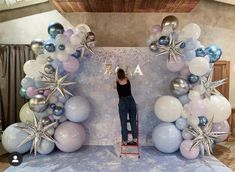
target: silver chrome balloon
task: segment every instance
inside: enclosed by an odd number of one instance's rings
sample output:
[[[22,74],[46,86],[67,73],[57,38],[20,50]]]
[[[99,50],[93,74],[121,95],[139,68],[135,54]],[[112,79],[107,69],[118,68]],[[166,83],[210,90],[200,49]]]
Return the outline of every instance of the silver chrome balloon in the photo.
[[[29,105],[29,107],[32,111],[37,112],[43,112],[48,106],[48,102],[46,101],[46,97],[42,95],[38,94],[39,95],[36,95],[30,99],[28,103]]]
[[[153,52],[157,52],[158,51],[157,42],[158,41],[154,41],[149,45],[149,49]]]
[[[54,67],[50,64],[46,64],[44,67],[44,72],[47,74],[53,74],[55,71]]]
[[[187,81],[185,79],[178,77],[174,79],[173,79],[170,84],[170,88],[174,95],[179,96],[181,96],[187,93],[188,93],[189,89],[189,85]]]
[[[30,46],[32,50],[36,55],[43,54],[44,52],[44,45],[43,41],[39,39],[36,39],[32,41]]]
[[[174,31],[178,26],[178,22],[179,23],[177,18],[175,16],[169,15],[171,16],[166,16],[163,20],[161,24],[162,30],[165,26],[169,26],[170,25]]]

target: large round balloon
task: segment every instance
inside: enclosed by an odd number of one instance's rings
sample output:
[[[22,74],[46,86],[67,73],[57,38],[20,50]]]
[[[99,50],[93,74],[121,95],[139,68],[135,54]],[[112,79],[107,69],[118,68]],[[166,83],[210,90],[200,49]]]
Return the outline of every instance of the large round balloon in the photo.
[[[40,143],[40,145],[38,151],[40,154],[45,154],[43,155],[51,153],[54,149],[55,145],[56,144],[52,142],[45,139],[42,139]]]
[[[60,23],[53,23],[49,25],[48,28],[48,33],[51,37],[55,39],[58,34],[63,34],[64,30],[63,24],[62,26]]]
[[[210,106],[208,100],[209,99],[203,99],[197,98],[199,99],[194,99],[190,101],[189,106],[189,110],[192,115],[197,117],[200,116],[204,115],[204,114],[208,115],[206,114],[210,114]]]
[[[178,99],[172,96],[161,96],[156,102],[154,106],[154,111],[156,116],[161,120],[165,122],[172,122],[178,119],[180,116],[183,110],[183,109],[182,105]]]
[[[174,31],[178,26],[178,20],[175,16],[169,15],[170,16],[166,16],[163,20],[161,24],[162,29],[163,28],[167,26],[171,26]]]
[[[43,112],[48,106],[48,101],[46,101],[46,97],[42,95],[38,94],[39,95],[36,95],[32,98],[30,99],[28,103],[29,105],[29,107],[32,111],[37,112]]]
[[[32,50],[36,55],[43,54],[44,50],[44,42],[43,41],[39,39],[36,39],[32,41],[31,44],[31,48]]]
[[[215,123],[222,122],[228,119],[231,113],[231,105],[229,101],[223,96],[217,95],[212,95],[210,98],[210,112],[211,110],[210,116],[207,116],[209,120],[213,115],[213,122]]]
[[[65,122],[64,122],[57,127],[55,132],[54,137],[56,141],[56,145],[61,151],[66,152],[73,152],[79,149],[83,144],[86,138],[86,135],[85,130],[82,125],[73,122],[67,121]]]
[[[25,122],[29,121],[33,122],[34,121],[34,117],[33,119],[34,112],[31,110],[30,109],[28,103],[25,103],[21,108],[19,113],[20,121],[27,123]]]
[[[230,128],[229,124],[227,120],[223,121],[225,122],[215,123],[213,123],[212,128],[212,130],[210,131],[215,132],[228,132],[228,133],[230,132]],[[227,138],[229,134],[224,134],[222,135],[218,137],[217,136],[216,142],[223,142]]]
[[[185,140],[181,143],[180,147],[180,151],[182,155],[183,156],[188,159],[194,159],[198,157],[199,153],[199,146],[195,146],[195,147],[191,149],[192,144],[193,146],[193,141],[191,140]]]
[[[35,80],[29,77],[26,77],[22,79],[21,82],[21,86],[26,89],[29,87],[33,87],[35,83],[34,81]]]
[[[175,94],[177,96],[181,96],[187,93],[188,93],[189,89],[189,85],[187,81],[185,79],[178,77],[174,79],[173,79],[170,84],[170,88],[173,94]]]
[[[70,121],[77,122],[81,122],[85,121],[88,117],[90,113],[90,104],[86,98],[79,96],[75,96],[67,100],[67,102],[65,104],[65,115]]]
[[[32,141],[30,141],[18,147],[18,146],[28,135],[27,133],[17,128],[16,129],[17,123],[16,123],[7,127],[4,131],[2,137],[2,144],[5,150],[10,153],[14,152],[18,152],[22,154],[23,153],[28,152],[32,145]]]
[[[176,128],[174,124],[170,123],[162,123],[160,124],[154,128],[152,135],[152,139],[155,147],[160,151],[164,153],[172,153],[178,150],[182,141],[181,131]]]
[[[44,65],[38,64],[36,60],[30,60],[26,61],[26,62],[23,67],[24,73],[28,76],[32,78],[35,78],[41,76],[40,72],[43,72],[44,70]]]
[[[205,74],[209,71],[209,63],[205,58],[201,57],[199,57],[192,59],[189,63],[189,69],[192,74],[199,76],[201,76]]]

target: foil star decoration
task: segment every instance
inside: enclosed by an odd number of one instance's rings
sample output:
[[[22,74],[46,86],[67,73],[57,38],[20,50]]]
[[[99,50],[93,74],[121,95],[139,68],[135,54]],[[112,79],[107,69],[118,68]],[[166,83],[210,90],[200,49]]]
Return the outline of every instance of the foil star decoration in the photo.
[[[51,91],[47,98],[47,101],[54,93],[58,92],[63,96],[65,97],[65,94],[67,94],[71,96],[73,96],[74,95],[64,88],[66,86],[72,85],[77,83],[75,82],[66,81],[66,80],[69,75],[70,74],[67,74],[62,77],[59,74],[59,68],[57,67],[55,72],[55,76],[52,76],[54,77],[45,74],[41,72],[42,76],[47,80],[45,81],[41,81],[47,85],[48,86],[37,89],[40,90],[47,90],[49,89]]]
[[[158,55],[157,53],[157,56],[164,55],[164,54],[168,54],[168,59],[169,63],[171,61],[177,61],[177,56],[182,57],[183,57],[183,54],[182,54],[180,46],[183,42],[184,41],[180,41],[176,43],[175,42],[175,41],[172,36],[172,34],[170,34],[169,37],[169,43],[166,47],[166,45],[160,45],[158,46],[161,51]]]
[[[81,50],[81,57],[82,59],[86,50],[87,50],[93,54],[94,54],[93,50],[91,49],[91,45],[94,45],[95,43],[95,41],[88,41],[86,38],[86,34],[84,34],[83,37],[83,41],[81,43],[81,48],[80,46]]]
[[[197,146],[201,147],[201,153],[203,156],[205,151],[209,156],[213,153],[212,146],[213,142],[220,136],[224,134],[230,134],[230,132],[213,132],[211,131],[212,129],[213,118],[212,117],[204,127],[201,127],[191,124],[189,128],[187,128],[187,131],[194,136],[193,143],[192,147],[191,145],[191,149],[192,149]]]
[[[27,133],[29,135],[16,147],[19,147],[30,141],[33,141],[30,151],[31,154],[34,149],[34,154],[36,155],[39,149],[40,145],[42,139],[45,139],[51,142],[55,143],[56,141],[49,135],[48,130],[52,128],[57,125],[57,121],[54,122],[50,124],[45,125],[44,123],[43,125],[43,120],[41,117],[38,121],[34,113],[33,118],[34,118],[34,122],[27,121],[26,123],[21,123],[16,126],[16,128],[18,128],[23,131]]]
[[[205,92],[205,96],[208,98],[210,98],[211,95],[221,95],[221,94],[216,88],[226,83],[225,81],[227,80],[226,78],[224,79],[219,80],[215,81],[212,81],[213,74],[212,70],[213,72],[213,68],[212,67],[210,74],[205,76],[200,77],[201,83],[201,84],[204,88]]]

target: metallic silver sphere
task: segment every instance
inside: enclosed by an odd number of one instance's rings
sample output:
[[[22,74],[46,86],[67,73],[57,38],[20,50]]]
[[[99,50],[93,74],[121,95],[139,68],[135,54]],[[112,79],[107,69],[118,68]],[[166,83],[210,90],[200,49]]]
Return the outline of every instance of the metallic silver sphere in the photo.
[[[39,95],[36,95],[32,98],[30,99],[28,103],[29,105],[29,107],[32,111],[36,112],[40,113],[38,112],[43,112],[48,106],[48,102],[46,101],[46,97],[42,95],[38,94]]]
[[[166,16],[163,20],[161,24],[162,29],[165,27],[170,25],[174,31],[178,26],[178,20],[175,16],[169,15],[171,16]]]
[[[189,89],[189,85],[187,81],[185,79],[178,77],[174,79],[173,79],[170,84],[170,89],[174,95],[179,96],[181,96],[187,93],[188,93]]]
[[[44,72],[47,74],[53,74],[55,71],[54,67],[50,64],[46,64],[44,67]]]

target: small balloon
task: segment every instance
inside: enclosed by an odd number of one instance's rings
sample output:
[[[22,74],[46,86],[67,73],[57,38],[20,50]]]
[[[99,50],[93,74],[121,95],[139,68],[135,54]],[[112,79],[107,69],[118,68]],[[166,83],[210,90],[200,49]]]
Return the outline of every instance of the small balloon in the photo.
[[[20,90],[20,96],[23,98],[25,98],[26,94],[26,89],[22,87]]]
[[[46,97],[42,95],[35,95],[34,97],[30,99],[28,103],[29,103],[29,107],[32,111],[37,112],[44,112],[42,111],[46,110],[47,106],[48,106],[48,102],[46,101]]]
[[[149,49],[153,52],[157,52],[158,51],[157,42],[158,41],[156,41],[152,42],[149,46]]]
[[[65,45],[64,44],[60,44],[58,47],[60,51],[61,49],[61,51],[65,50]]]
[[[165,46],[169,45],[170,40],[168,36],[162,36],[161,38],[160,36],[158,43],[161,45],[165,45]]]
[[[75,50],[77,51],[73,54],[71,56],[75,57],[77,59],[81,57],[81,51],[79,50]]]
[[[48,33],[51,37],[55,39],[58,34],[63,34],[64,30],[63,24],[62,26],[60,23],[53,23],[49,25],[48,28]]]
[[[186,43],[184,42],[183,41],[180,45],[180,49],[181,47],[182,49],[186,47]]]
[[[60,106],[55,106],[53,110],[54,115],[59,116],[63,115],[64,113],[64,108]]]
[[[56,49],[54,44],[50,43],[46,43],[44,46],[45,49],[49,52],[55,52]]]
[[[92,32],[87,32],[86,38],[87,42],[91,42],[95,41],[95,34]]]
[[[161,32],[162,29],[160,25],[154,25],[151,29],[152,34],[153,33],[156,33]]]
[[[170,88],[173,94],[175,94],[177,96],[181,96],[187,93],[188,93],[189,89],[189,85],[187,81],[185,79],[178,77],[174,79],[173,79],[170,84]]]
[[[210,60],[210,63],[214,63],[219,60],[222,54],[222,50],[218,47],[215,45],[211,45],[205,49],[206,55],[208,55]]]
[[[54,66],[53,68],[52,64],[46,64],[44,67],[44,72],[47,74],[53,74],[55,71]]]
[[[205,57],[206,53],[204,48],[199,48],[195,50],[196,54],[196,57]]]
[[[51,57],[48,57],[47,60],[50,64],[53,60]]]
[[[169,26],[170,25],[174,31],[178,26],[178,20],[175,16],[169,15],[171,16],[166,16],[163,20],[161,24],[162,30],[165,26]]]
[[[208,123],[208,119],[204,116],[200,116],[198,117],[199,119],[199,126],[204,126]]]
[[[188,82],[191,84],[196,84],[194,83],[198,82],[199,78],[199,76],[192,74],[191,73],[188,77]]]
[[[44,45],[43,41],[39,39],[36,39],[32,41],[30,46],[32,50],[36,55],[43,54],[44,53],[44,49],[43,45]]]

